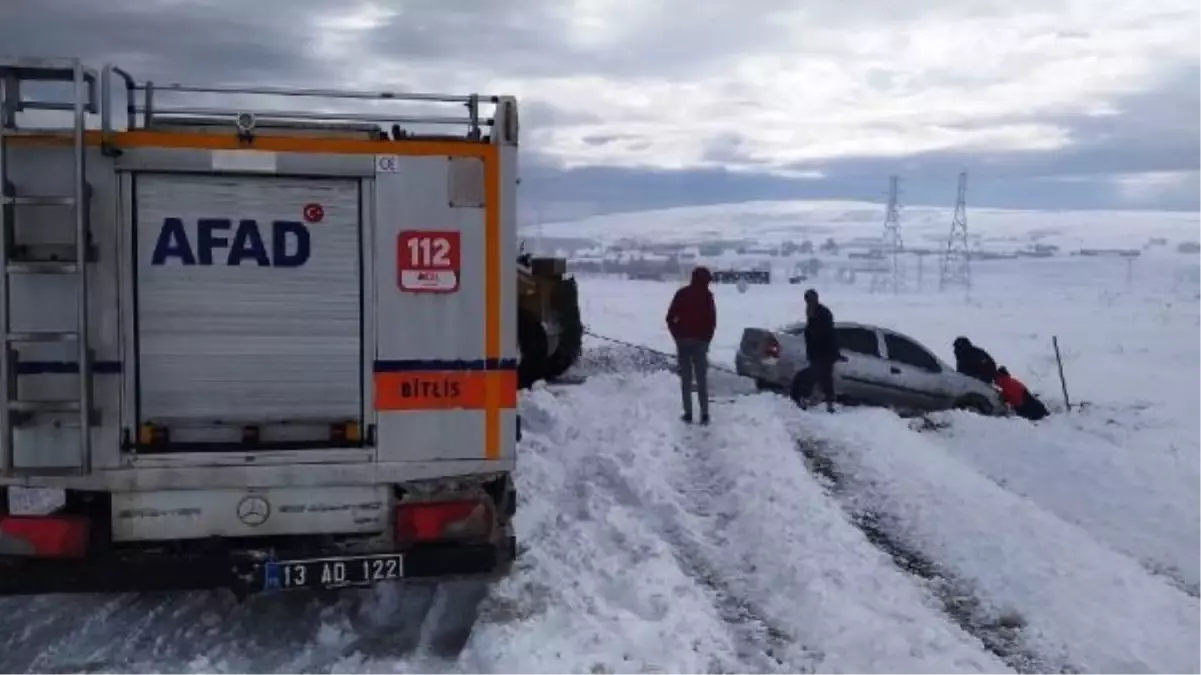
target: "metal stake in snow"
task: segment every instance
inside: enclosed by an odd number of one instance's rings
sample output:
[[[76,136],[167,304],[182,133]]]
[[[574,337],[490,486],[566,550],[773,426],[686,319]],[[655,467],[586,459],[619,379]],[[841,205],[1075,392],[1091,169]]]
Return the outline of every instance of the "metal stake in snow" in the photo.
[[[1052,339],[1058,369],[1058,373],[1061,383],[1061,387],[1065,403],[1065,409],[1068,413],[1071,410],[1069,397],[1065,379],[1057,336],[1053,336]]]

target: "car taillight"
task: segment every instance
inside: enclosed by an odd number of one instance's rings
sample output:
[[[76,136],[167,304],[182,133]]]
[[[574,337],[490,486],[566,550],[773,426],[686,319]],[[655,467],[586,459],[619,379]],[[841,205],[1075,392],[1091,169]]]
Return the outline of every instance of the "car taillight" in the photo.
[[[89,523],[85,517],[54,515],[48,516],[0,515],[0,555],[10,555],[55,558],[82,558],[86,552],[89,533]]]
[[[774,337],[768,337],[767,341],[764,346],[764,355],[770,358],[778,358],[780,354],[780,346],[778,340]]]
[[[398,505],[395,510],[395,532],[398,543],[406,544],[452,540],[486,540],[491,535],[494,520],[493,507],[487,499],[420,502]]]

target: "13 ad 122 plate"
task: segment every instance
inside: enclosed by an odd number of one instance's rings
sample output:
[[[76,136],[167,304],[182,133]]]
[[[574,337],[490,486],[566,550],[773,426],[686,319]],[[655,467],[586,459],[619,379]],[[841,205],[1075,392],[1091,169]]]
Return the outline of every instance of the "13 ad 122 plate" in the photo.
[[[321,588],[326,589],[353,586],[367,586],[380,582],[398,580],[404,576],[403,554],[378,554],[374,555],[275,561],[266,562],[262,569],[262,587],[264,591],[310,588]]]

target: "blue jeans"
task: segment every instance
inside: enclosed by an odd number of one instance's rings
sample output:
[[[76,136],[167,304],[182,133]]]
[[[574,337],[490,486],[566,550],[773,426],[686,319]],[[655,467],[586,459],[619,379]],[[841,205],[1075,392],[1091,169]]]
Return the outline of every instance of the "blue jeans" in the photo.
[[[683,409],[687,416],[692,417],[692,385],[695,378],[701,416],[706,418],[709,414],[707,379],[709,341],[685,338],[676,340]]]

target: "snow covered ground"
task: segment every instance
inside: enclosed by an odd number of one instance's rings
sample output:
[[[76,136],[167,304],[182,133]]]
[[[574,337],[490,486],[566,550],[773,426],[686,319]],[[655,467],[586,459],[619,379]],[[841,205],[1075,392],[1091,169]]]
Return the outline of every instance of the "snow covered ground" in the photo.
[[[856,286],[813,281],[838,318],[892,325],[949,358],[952,338],[963,333],[986,348],[1056,409],[1063,407],[1050,336],[1058,335],[1074,410],[1036,423],[952,413],[931,415],[928,426],[876,409],[804,412],[725,373],[715,373],[714,425],[706,430],[681,425],[671,359],[591,337],[580,371],[590,377],[582,384],[543,386],[521,398],[525,437],[520,447],[518,532],[523,551],[514,575],[491,589],[465,651],[453,662],[426,655],[420,645],[419,620],[430,602],[429,589],[382,588],[321,597],[267,596],[241,606],[216,594],[0,599],[0,671],[667,672],[999,672],[1004,671],[1201,672],[1198,612],[1201,452],[1198,424],[1201,323],[1196,259],[1164,252],[1137,260],[1128,279],[1124,261],[1082,258],[998,261],[974,265],[974,290],[937,293],[935,270],[902,294],[870,294],[865,276]],[[585,322],[597,334],[662,350],[671,348],[662,317],[676,284],[589,278],[580,283]],[[730,367],[743,326],[776,326],[800,317],[802,286],[715,287],[720,322],[711,357],[716,365]]]

